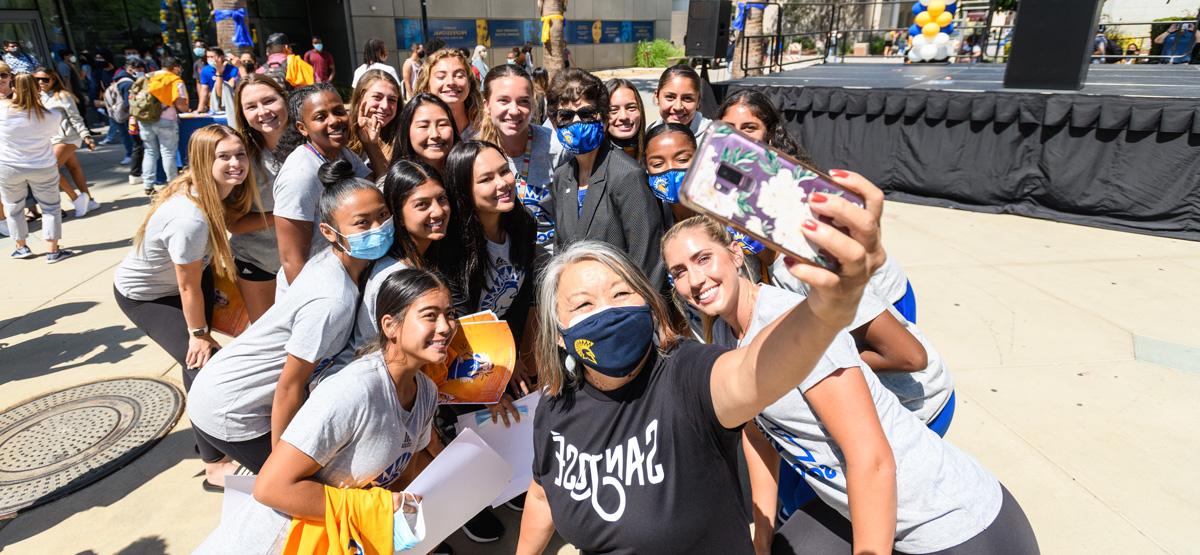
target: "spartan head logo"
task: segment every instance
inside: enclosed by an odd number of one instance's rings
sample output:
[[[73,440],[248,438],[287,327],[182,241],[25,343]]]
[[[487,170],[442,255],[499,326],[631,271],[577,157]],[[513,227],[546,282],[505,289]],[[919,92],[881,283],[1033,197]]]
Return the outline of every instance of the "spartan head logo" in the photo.
[[[597,364],[596,358],[591,348],[594,344],[594,342],[584,339],[579,339],[575,341],[574,346],[577,354],[583,359],[594,364]]]

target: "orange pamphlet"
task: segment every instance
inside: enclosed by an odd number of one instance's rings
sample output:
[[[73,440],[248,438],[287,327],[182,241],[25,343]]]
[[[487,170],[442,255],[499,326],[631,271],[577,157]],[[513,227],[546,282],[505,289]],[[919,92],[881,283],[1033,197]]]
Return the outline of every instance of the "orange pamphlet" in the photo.
[[[507,322],[497,320],[494,314],[487,312],[465,316],[459,319],[459,329],[450,342],[446,362],[428,365],[422,370],[437,384],[440,404],[493,404],[499,401],[509,382],[516,360],[516,350],[514,340]]]

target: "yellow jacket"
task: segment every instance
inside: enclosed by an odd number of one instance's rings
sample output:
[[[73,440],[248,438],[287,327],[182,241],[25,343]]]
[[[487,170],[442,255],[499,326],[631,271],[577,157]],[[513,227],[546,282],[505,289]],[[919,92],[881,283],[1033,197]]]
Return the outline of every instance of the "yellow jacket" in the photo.
[[[323,523],[293,518],[283,551],[284,555],[307,555],[311,554],[348,555],[361,553],[367,555],[391,555],[393,551],[394,506],[392,492],[384,488],[377,487],[369,489],[342,489],[325,485],[325,519]]]

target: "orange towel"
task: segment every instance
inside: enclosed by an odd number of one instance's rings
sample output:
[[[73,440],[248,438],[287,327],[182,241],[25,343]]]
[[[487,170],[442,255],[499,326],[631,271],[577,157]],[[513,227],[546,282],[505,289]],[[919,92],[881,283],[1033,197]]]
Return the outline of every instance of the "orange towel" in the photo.
[[[178,76],[171,72],[166,70],[161,70],[152,73],[148,76],[147,89],[165,108],[173,106],[175,101],[180,97],[178,84],[182,83],[182,79]]]
[[[285,71],[285,80],[294,87],[300,87],[314,84],[315,80],[313,67],[299,56],[293,55],[287,56],[287,63]]]
[[[283,551],[284,555],[307,555],[311,554],[332,555],[392,555],[394,506],[391,490],[377,487],[366,490],[358,489],[343,489],[325,486],[325,521],[321,523],[293,518]]]

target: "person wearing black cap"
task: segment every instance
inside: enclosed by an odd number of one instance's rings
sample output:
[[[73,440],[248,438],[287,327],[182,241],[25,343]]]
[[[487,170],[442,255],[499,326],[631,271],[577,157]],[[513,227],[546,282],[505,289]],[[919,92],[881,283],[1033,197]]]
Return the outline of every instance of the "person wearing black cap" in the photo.
[[[315,81],[314,71],[311,65],[292,52],[287,36],[282,33],[274,33],[269,36],[266,43],[267,61],[257,72],[270,76],[286,89],[303,86],[312,85]]]

